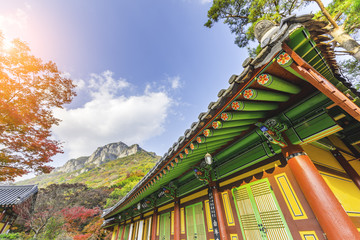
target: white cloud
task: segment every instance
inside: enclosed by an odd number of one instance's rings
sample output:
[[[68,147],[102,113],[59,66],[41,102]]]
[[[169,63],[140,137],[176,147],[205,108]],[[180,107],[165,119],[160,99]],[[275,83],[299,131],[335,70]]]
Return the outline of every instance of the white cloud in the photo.
[[[112,72],[107,71],[102,74],[92,74],[88,87],[90,91],[91,99],[81,107],[74,109],[56,109],[54,113],[56,117],[62,119],[61,123],[53,129],[54,135],[64,143],[65,152],[72,158],[90,154],[99,146],[118,141],[122,141],[128,144],[141,143],[151,138],[160,134],[164,131],[164,125],[172,100],[165,91],[153,90],[149,87],[140,95],[127,97],[123,94],[119,94],[119,91],[127,89],[130,84],[124,79],[114,80]]]
[[[170,82],[172,89],[176,89],[181,87],[182,85],[181,80],[180,82],[180,78],[179,76],[176,76],[172,77],[168,77],[168,81]]]
[[[202,4],[212,3],[211,2],[213,1],[211,0],[200,0]]]
[[[113,77],[113,73],[109,70],[104,72],[100,75],[96,74],[91,74],[91,78],[89,82],[89,86],[91,93],[91,94],[94,98],[101,97],[101,98],[108,97],[112,97],[121,90],[125,88],[129,87],[130,84],[124,79],[120,78],[121,79],[115,80]]]
[[[86,85],[85,81],[81,79],[77,79],[73,80],[73,82],[76,86],[76,90],[78,91],[84,89]]]

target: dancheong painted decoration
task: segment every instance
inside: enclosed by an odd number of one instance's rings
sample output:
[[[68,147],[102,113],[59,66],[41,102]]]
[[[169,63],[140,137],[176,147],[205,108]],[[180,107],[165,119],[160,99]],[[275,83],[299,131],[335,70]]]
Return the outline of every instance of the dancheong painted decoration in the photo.
[[[243,65],[244,69],[241,74],[231,76],[228,89],[219,90],[218,101],[209,103],[208,112],[200,113],[199,117],[148,173],[127,195],[111,208],[105,210],[103,227],[113,232],[112,240],[194,240],[258,240],[262,239],[275,240],[344,240],[360,239],[360,106],[359,94],[341,75],[335,60],[332,46],[321,41],[321,30],[313,20],[297,22],[295,17],[291,22],[283,22],[282,26],[270,26],[262,31],[272,31],[273,35],[257,34],[267,39],[259,39],[262,49],[256,58],[247,58]]]

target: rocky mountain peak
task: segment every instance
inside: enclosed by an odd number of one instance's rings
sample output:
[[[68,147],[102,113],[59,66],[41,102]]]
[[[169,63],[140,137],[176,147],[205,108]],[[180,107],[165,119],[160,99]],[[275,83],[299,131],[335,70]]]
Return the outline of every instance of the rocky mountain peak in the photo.
[[[81,172],[85,172],[107,162],[120,158],[129,156],[135,154],[139,152],[147,152],[141,148],[138,144],[136,144],[129,146],[122,142],[117,142],[115,143],[111,143],[101,147],[98,147],[92,155],[88,157],[81,157],[67,161],[63,166],[55,169],[54,172],[65,172],[69,173],[81,169]],[[154,153],[149,153],[150,155],[154,155]]]
[[[102,147],[98,147],[96,150],[89,158],[85,163],[85,165],[90,164],[100,165],[106,162],[131,155],[144,150],[140,148],[138,144],[135,144],[129,147],[129,146],[122,142],[119,142],[115,143],[111,143],[106,145]]]

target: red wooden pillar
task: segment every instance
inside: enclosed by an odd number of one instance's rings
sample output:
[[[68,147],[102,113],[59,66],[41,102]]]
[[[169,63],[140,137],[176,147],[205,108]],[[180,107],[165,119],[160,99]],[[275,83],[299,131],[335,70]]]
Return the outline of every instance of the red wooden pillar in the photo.
[[[177,198],[175,198],[174,201],[174,240],[180,240],[180,200]]]
[[[216,185],[215,182],[211,182],[210,184],[210,188],[211,187],[214,199],[215,209],[216,212],[219,229],[221,240],[228,240],[228,236],[226,227],[225,222],[225,218],[221,205],[220,193],[219,193]]]
[[[314,165],[311,160],[306,154],[300,146],[290,145],[290,146],[283,148],[282,151],[295,178],[309,204],[318,220],[319,223],[329,240],[351,240],[360,239],[360,235],[355,226],[350,219],[339,202]]]
[[[155,240],[156,239],[156,235],[157,221],[157,208],[154,208],[153,218],[152,225],[151,240]]]

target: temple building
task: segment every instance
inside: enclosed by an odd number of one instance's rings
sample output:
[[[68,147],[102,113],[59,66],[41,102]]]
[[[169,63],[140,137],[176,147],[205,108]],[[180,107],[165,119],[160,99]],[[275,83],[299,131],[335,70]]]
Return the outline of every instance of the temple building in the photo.
[[[247,58],[243,64],[243,72],[230,78],[228,88],[219,91],[217,101],[209,104],[208,111],[200,114],[198,118],[137,185],[115,205],[103,212],[103,227],[113,231],[113,240],[206,240],[258,240],[262,239],[277,240],[351,240],[360,239],[360,100],[357,92],[341,74],[335,60],[334,51],[322,29],[322,23],[314,21],[308,16],[285,18],[279,27],[268,21],[261,21],[256,25],[255,35],[263,48],[255,58]]]
[[[27,185],[9,186],[0,186],[0,234],[7,233],[16,219],[19,214],[23,211],[31,211],[34,207],[38,191],[37,185]]]

